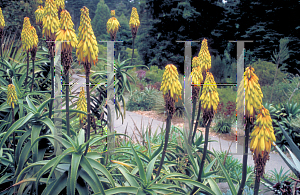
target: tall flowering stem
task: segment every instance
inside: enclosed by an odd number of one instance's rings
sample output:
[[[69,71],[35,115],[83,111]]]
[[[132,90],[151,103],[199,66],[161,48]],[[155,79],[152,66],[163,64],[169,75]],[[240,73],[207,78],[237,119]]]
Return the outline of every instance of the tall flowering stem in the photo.
[[[116,40],[117,32],[119,29],[120,25],[118,21],[115,17],[115,10],[111,10],[111,15],[112,17],[108,20],[107,25],[107,30],[108,34],[110,34],[112,42],[113,41],[115,41]]]
[[[54,98],[54,63],[55,49],[55,45],[56,33],[59,27],[59,21],[57,12],[57,8],[54,2],[54,0],[46,0],[45,3],[45,8],[43,16],[43,36],[46,36],[47,43],[49,51],[51,62],[50,66],[51,72],[51,83],[52,87],[51,94],[51,98]],[[50,101],[49,112],[49,118],[51,118],[52,114],[53,100]]]
[[[132,51],[131,66],[132,64],[134,52],[134,41],[136,37],[137,32],[140,25],[140,22],[138,13],[136,8],[134,6],[132,9],[131,18],[130,16],[129,27],[130,25],[133,40]]]
[[[33,38],[31,33],[31,29],[30,19],[27,17],[24,18],[23,28],[21,34],[21,38],[23,50],[25,50],[27,54],[27,71],[25,81],[25,88],[27,85],[28,74],[29,68],[29,53],[31,49],[32,41],[33,43]]]
[[[244,150],[243,159],[242,180],[237,194],[242,195],[244,188],[246,180],[247,170],[247,165],[248,153],[247,155],[248,150],[249,134],[251,131],[255,118],[256,113],[258,113],[258,111],[262,106],[262,101],[263,95],[260,86],[258,82],[259,78],[255,75],[254,71],[255,71],[253,67],[249,66],[250,67],[247,67],[244,73],[244,77],[239,86],[237,94],[237,105],[239,109],[244,103],[244,91],[245,93],[245,121],[246,125],[245,130],[245,135]]]
[[[167,112],[165,140],[160,163],[156,176],[157,177],[159,176],[164,160],[168,143],[170,130],[171,126],[171,121],[172,117],[175,112],[175,101],[177,102],[179,96],[181,100],[181,95],[182,87],[179,81],[178,76],[177,68],[172,64],[168,64],[165,68],[165,70],[163,76],[163,80],[161,84],[161,89],[159,89],[163,92],[165,104],[165,108]]]
[[[203,102],[202,106],[203,110],[203,121],[205,125],[206,130],[205,131],[205,136],[204,149],[202,158],[198,175],[197,181],[201,183],[201,178],[207,153],[208,141],[209,132],[209,128],[215,113],[216,113],[219,102],[219,95],[217,91],[217,86],[213,77],[212,73],[208,72],[206,72],[206,78],[204,83],[203,92],[201,95],[200,100],[201,101]],[[196,192],[198,189],[198,187],[194,187],[192,194]]]
[[[5,26],[5,22],[4,17],[2,13],[2,9],[0,7],[0,44],[1,48],[0,49],[2,61],[3,63],[2,52],[2,43],[3,31]]]
[[[208,49],[207,39],[203,39],[201,46],[196,63],[199,63],[199,65],[198,66],[201,67],[202,77],[202,84],[205,81],[206,77],[206,71],[208,71],[211,67],[211,56]],[[193,137],[192,135],[192,139],[193,141],[196,133],[200,118],[201,108],[201,101],[199,101],[199,103],[198,108],[199,108],[196,121],[194,128]],[[200,95],[202,94],[203,86],[201,84],[200,91]],[[198,65],[196,64],[194,65],[196,66]],[[193,120],[192,123],[193,125]]]
[[[251,138],[250,149],[253,153],[253,157],[255,165],[255,169],[256,177],[254,189],[254,194],[257,195],[259,190],[260,178],[263,176],[266,163],[267,160],[269,160],[269,155],[271,148],[271,144],[276,141],[272,124],[272,120],[270,116],[269,110],[265,108],[262,106],[259,110],[259,111],[254,129],[250,137]]]
[[[196,104],[199,96],[199,92],[200,88],[198,85],[199,85],[202,83],[203,79],[202,72],[202,68],[200,67],[200,63],[198,58],[197,56],[193,58],[192,62],[192,66],[193,68],[191,73],[192,79],[192,99],[193,107],[191,124],[190,129],[188,140],[188,142],[190,145],[192,144],[193,136],[192,137],[193,132],[194,116],[195,118]]]
[[[12,121],[12,125],[11,123],[12,126],[15,121],[14,111],[15,103],[16,105],[18,103],[18,99],[17,94],[15,88],[16,87],[12,84],[9,84],[8,86],[7,103],[10,107],[11,106]],[[15,131],[13,134],[13,142],[14,154],[15,156],[15,151],[16,147],[14,146],[16,145],[15,138]]]
[[[88,8],[84,6],[81,10],[80,24],[79,29],[79,37],[78,39],[79,43],[78,43],[76,52],[77,60],[81,63],[82,63],[85,69],[86,77],[86,81],[87,103],[87,122],[88,120],[87,128],[86,141],[90,139],[90,126],[91,122],[90,111],[91,110],[90,105],[90,99],[89,82],[89,78],[91,66],[91,62],[95,64],[98,60],[98,48],[97,43],[91,24],[91,20],[89,16],[89,10]],[[85,153],[86,155],[89,145],[88,143],[86,149]]]
[[[34,83],[34,72],[35,66],[34,68],[35,64],[34,65],[35,61],[36,55],[38,44],[38,37],[35,29],[32,25],[30,28],[31,35],[32,37],[31,48],[30,53],[31,51],[32,66],[33,64],[32,75],[32,82],[30,92],[32,92]]]
[[[64,68],[65,79],[66,87],[66,114],[67,128],[67,132],[68,136],[70,136],[70,132],[69,111],[69,70],[71,66],[72,60],[73,62],[72,55],[72,49],[76,47],[78,43],[74,28],[74,24],[68,11],[64,10],[61,11],[60,23],[60,27],[57,33],[56,34],[56,41],[60,41],[62,42],[61,49],[61,61]]]

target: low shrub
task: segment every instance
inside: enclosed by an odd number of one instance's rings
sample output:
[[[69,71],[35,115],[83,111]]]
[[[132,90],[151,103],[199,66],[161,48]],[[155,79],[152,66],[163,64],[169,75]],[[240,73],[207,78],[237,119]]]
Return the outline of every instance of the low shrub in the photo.
[[[157,90],[153,88],[151,88],[145,87],[144,91],[137,91],[139,90],[134,91],[128,102],[126,106],[127,108],[127,110],[132,111],[140,110],[145,111],[150,111],[153,107],[155,105],[156,99],[159,94]]]

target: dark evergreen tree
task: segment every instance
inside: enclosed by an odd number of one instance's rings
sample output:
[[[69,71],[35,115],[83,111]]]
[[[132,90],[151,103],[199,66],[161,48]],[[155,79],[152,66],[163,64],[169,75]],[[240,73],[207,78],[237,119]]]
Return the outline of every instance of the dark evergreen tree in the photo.
[[[101,1],[97,4],[97,8],[95,16],[92,21],[92,24],[95,35],[97,39],[97,41],[101,41],[99,40],[105,41],[110,40],[110,38],[107,32],[106,28],[106,24],[108,20],[110,17],[110,11],[108,7],[105,3],[104,0],[99,0]]]

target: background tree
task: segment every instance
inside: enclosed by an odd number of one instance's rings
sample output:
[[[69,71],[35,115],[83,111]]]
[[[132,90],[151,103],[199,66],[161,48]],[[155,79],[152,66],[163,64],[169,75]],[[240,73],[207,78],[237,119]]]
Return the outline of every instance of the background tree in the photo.
[[[106,23],[110,17],[110,11],[108,7],[105,3],[104,0],[100,0],[100,1],[97,5],[97,10],[96,10],[94,18],[92,20],[92,25],[94,29],[95,37],[96,35],[97,40],[109,40],[109,36],[106,31]]]

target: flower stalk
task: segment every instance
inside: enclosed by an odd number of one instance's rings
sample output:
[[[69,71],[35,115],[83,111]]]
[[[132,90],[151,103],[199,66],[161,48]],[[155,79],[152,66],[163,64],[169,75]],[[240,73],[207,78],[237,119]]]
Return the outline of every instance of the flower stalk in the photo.
[[[30,92],[32,92],[34,83],[34,77],[35,61],[36,55],[38,44],[38,37],[35,29],[32,25],[30,28],[32,38],[32,42],[30,43],[32,43],[30,53],[31,51],[31,58],[33,67],[32,72],[32,82]]]
[[[261,177],[263,176],[266,163],[267,160],[269,160],[269,155],[271,148],[272,143],[276,141],[272,124],[272,120],[269,113],[268,109],[267,109],[262,106],[259,111],[258,115],[257,116],[256,124],[252,133],[251,134],[251,138],[250,149],[253,153],[253,157],[255,164],[255,169],[256,177],[254,189],[254,195],[258,195],[260,180]]]
[[[21,38],[23,50],[27,53],[27,69],[25,81],[25,87],[27,87],[28,74],[29,68],[29,53],[31,49],[32,41],[33,43],[30,27],[31,29],[30,19],[27,17],[24,18],[23,28],[21,34]]]
[[[203,121],[205,125],[206,130],[205,131],[205,136],[204,149],[202,158],[198,175],[197,181],[201,183],[201,178],[207,153],[208,141],[209,132],[209,128],[215,113],[216,113],[217,107],[219,103],[219,95],[217,91],[217,86],[213,77],[212,73],[208,72],[206,72],[206,78],[204,83],[203,92],[199,100],[203,102],[202,106],[203,110]],[[198,187],[194,187],[192,194],[196,192],[198,189]]]
[[[18,99],[17,94],[15,88],[16,87],[12,84],[9,84],[8,86],[7,103],[10,107],[11,106],[12,122],[11,126],[12,125],[13,125],[15,121],[14,110],[15,104],[19,103],[18,102]],[[13,143],[14,155],[16,154],[15,152],[16,146],[15,148],[16,144],[15,137],[15,132],[13,132]]]
[[[87,142],[90,138],[90,130],[91,120],[90,113],[91,109],[90,104],[89,78],[91,66],[91,62],[95,64],[98,60],[98,47],[96,39],[92,28],[90,16],[89,18],[89,10],[88,8],[84,6],[81,10],[80,24],[79,29],[79,37],[78,39],[79,43],[78,43],[76,52],[77,60],[81,63],[82,63],[85,69],[86,77],[86,81],[87,103],[87,118],[88,123],[87,125],[86,140]],[[86,155],[89,145],[88,143],[85,151],[85,155]]]
[[[244,73],[244,78],[241,82],[238,89],[237,104],[238,108],[240,108],[244,102],[244,89],[245,91],[245,124],[246,122],[245,135],[244,150],[243,159],[242,180],[237,194],[242,195],[246,181],[247,169],[248,150],[249,134],[253,128],[253,124],[254,122],[255,116],[258,111],[262,106],[262,102],[263,94],[262,94],[260,86],[258,82],[259,78],[255,75],[254,71],[255,71],[253,67],[249,66]]]
[[[203,84],[206,79],[206,71],[208,71],[211,67],[211,57],[208,48],[207,39],[203,39],[202,43],[201,44],[201,48],[199,52],[198,57],[194,62],[194,66],[199,66],[201,68],[202,76],[202,83],[200,84]],[[191,140],[195,140],[194,139],[196,133],[200,118],[201,110],[201,101],[199,101],[198,108],[199,108],[198,111],[196,122],[194,128],[193,134]],[[203,85],[201,85],[200,88],[200,96],[202,95]],[[194,118],[193,117],[192,124],[194,123],[193,122]],[[191,125],[192,128],[194,126],[192,125]],[[200,77],[199,75],[198,77]],[[198,65],[197,64],[198,62]]]
[[[73,62],[72,55],[72,49],[76,47],[78,43],[74,28],[73,29],[74,24],[68,11],[67,10],[63,10],[59,13],[61,14],[60,19],[60,27],[57,33],[56,34],[56,41],[60,41],[62,42],[61,49],[61,61],[64,68],[65,81],[66,85],[66,111],[67,131],[67,135],[70,136],[70,131],[69,110],[69,70],[71,66],[72,60]]]
[[[59,27],[59,21],[57,11],[58,13],[57,8],[54,2],[54,0],[46,0],[45,3],[45,8],[43,16],[43,36],[46,36],[47,43],[49,51],[49,53],[51,61],[50,67],[51,71],[51,83],[52,87],[51,94],[51,98],[54,98],[54,63],[55,49],[55,45],[56,33]],[[52,114],[53,100],[50,101],[49,112],[49,118],[51,118]]]
[[[134,43],[138,29],[140,25],[139,14],[138,16],[137,9],[134,7],[133,6],[130,19],[129,24],[129,25],[131,29],[132,36],[133,42],[132,47],[132,51],[131,66],[132,64],[134,53]]]
[[[179,96],[181,100],[181,95],[182,87],[178,79],[178,75],[177,68],[172,64],[168,64],[165,69],[163,76],[163,79],[160,90],[163,92],[164,96],[165,106],[167,113],[166,129],[164,146],[160,163],[156,176],[157,177],[159,176],[164,160],[168,143],[170,130],[171,126],[171,121],[172,117],[175,112],[175,101],[177,102]]]

